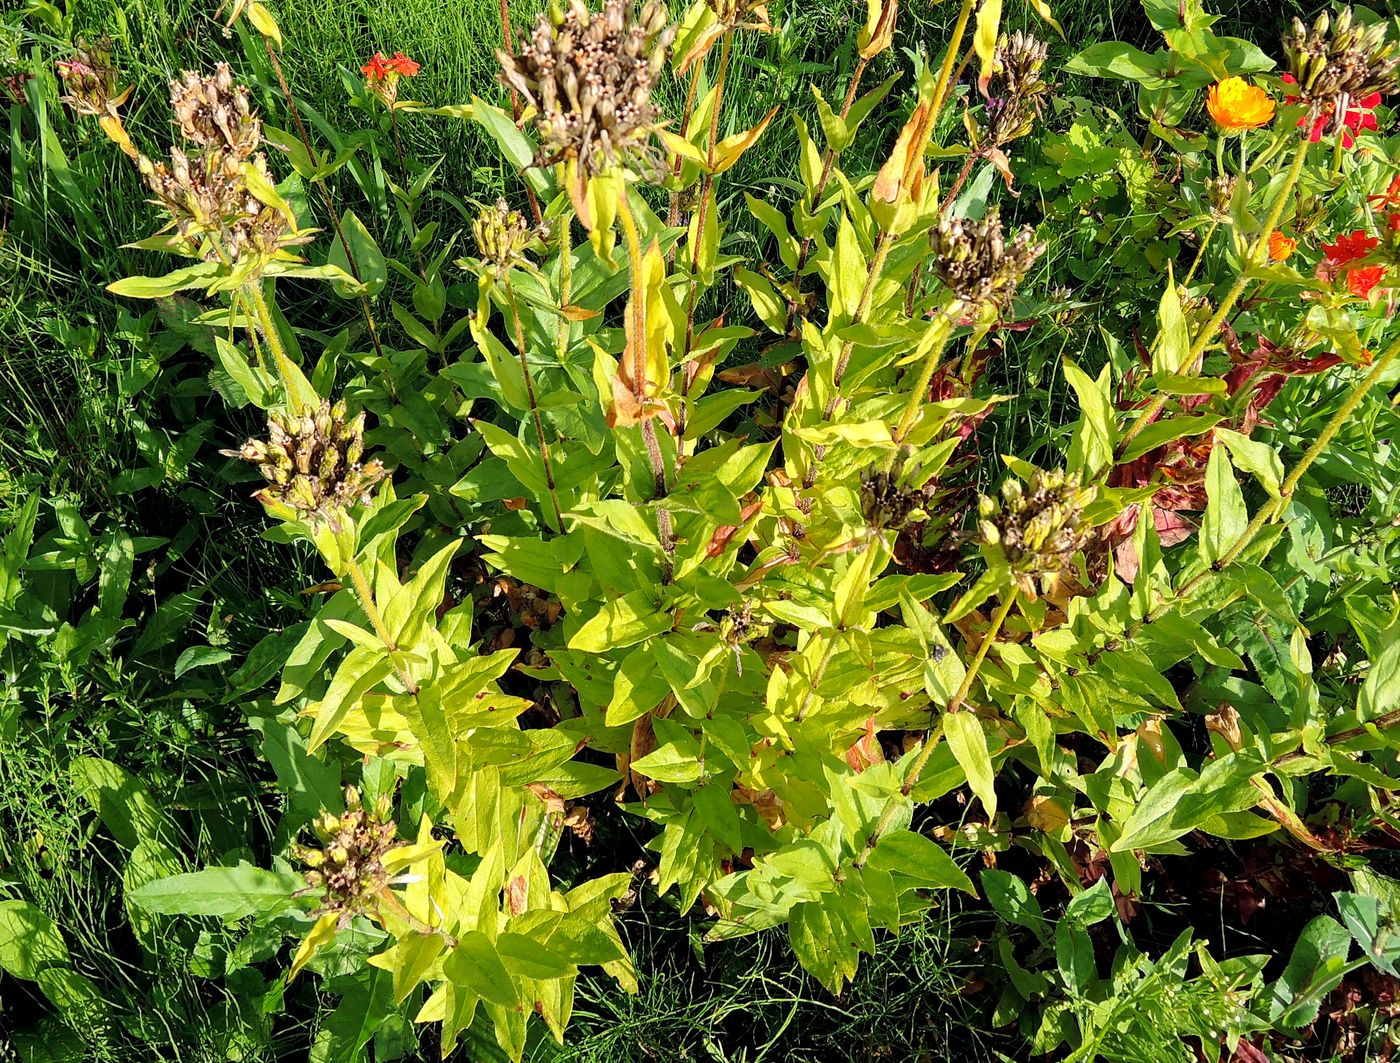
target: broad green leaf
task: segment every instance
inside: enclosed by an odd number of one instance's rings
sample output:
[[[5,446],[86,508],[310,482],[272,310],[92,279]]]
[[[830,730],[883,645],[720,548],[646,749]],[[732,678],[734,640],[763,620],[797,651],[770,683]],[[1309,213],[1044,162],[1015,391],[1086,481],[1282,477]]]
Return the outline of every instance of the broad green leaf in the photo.
[[[967,775],[968,783],[973,792],[982,802],[990,823],[996,819],[997,799],[994,783],[994,772],[983,726],[975,712],[964,710],[944,713],[944,735],[958,763]]]
[[[45,913],[27,901],[19,900],[0,901],[0,969],[17,978],[34,981],[45,968],[68,965],[69,960],[67,947],[56,925]]]
[[[242,861],[231,867],[211,866],[197,872],[180,874],[150,882],[136,889],[130,896],[131,902],[157,914],[216,917],[226,921],[233,921],[251,915],[267,917],[281,913],[293,905],[292,895],[306,888],[301,877],[289,871],[269,871]]]
[[[912,879],[919,887],[942,887],[962,890],[975,896],[976,892],[972,882],[942,847],[923,835],[907,829],[888,834],[881,838],[870,855],[867,866]]]
[[[674,617],[668,612],[661,610],[652,593],[645,591],[635,591],[605,603],[573,635],[568,642],[569,649],[603,652],[632,645],[670,630],[674,623]]]
[[[1346,928],[1328,915],[1318,915],[1304,927],[1284,972],[1272,988],[1269,1015],[1270,1020],[1285,1030],[1296,1030],[1313,1021],[1317,1016],[1322,999],[1338,985],[1349,968],[1347,958],[1350,951],[1351,937]]]
[[[1207,464],[1206,476],[1207,506],[1201,527],[1199,542],[1201,559],[1207,564],[1214,564],[1230,550],[1241,537],[1250,522],[1242,491],[1237,481],[1225,447],[1217,446],[1212,448]]]

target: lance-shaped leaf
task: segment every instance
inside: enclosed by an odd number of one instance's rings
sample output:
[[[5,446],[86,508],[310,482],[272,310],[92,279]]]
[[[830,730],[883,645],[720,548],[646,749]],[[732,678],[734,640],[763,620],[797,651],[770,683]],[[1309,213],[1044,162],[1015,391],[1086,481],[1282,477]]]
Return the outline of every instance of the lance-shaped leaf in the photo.
[[[612,387],[613,406],[607,417],[610,428],[635,425],[656,415],[663,408],[658,398],[669,375],[666,343],[671,324],[664,297],[665,263],[659,244],[654,240],[643,255],[639,271],[641,290],[633,289],[629,296],[625,317],[626,345]]]
[[[1002,14],[1002,0],[984,0],[977,14],[973,46],[981,64],[978,82],[979,90],[986,96],[994,65],[996,45]]]

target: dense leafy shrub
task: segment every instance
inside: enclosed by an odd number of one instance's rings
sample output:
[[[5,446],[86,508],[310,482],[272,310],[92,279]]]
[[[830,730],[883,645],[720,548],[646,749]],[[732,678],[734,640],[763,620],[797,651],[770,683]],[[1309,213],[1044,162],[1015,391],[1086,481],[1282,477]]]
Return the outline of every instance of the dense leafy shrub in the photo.
[[[1160,50],[1102,42],[1069,60],[1067,74],[1131,82],[1138,120],[1055,95],[1045,43],[1004,26],[1001,0],[966,0],[938,61],[870,85],[865,70],[889,63],[899,11],[871,0],[845,98],[731,129],[738,41],[776,31],[763,4],[702,0],[673,21],[660,4],[554,7],[501,54],[502,103],[414,101],[415,60],[376,53],[346,85],[364,126],[347,134],[292,101],[273,13],[258,0],[234,0],[227,12],[265,101],[224,62],[170,83],[176,143],[157,147],[126,129],[129,94],[106,41],[83,43],[56,67],[66,102],[131,158],[165,225],[136,244],[152,268],[109,285],[117,297],[155,300],[207,358],[208,393],[258,426],[218,470],[257,491],[271,544],[323,566],[229,682],[224,703],[242,702],[285,800],[266,846],[233,842],[191,871],[167,815],[141,784],[101,758],[74,762],[75,778],[127,855],[123,900],[138,935],[204,922],[203,955],[266,1017],[305,968],[344,997],[315,1044],[326,1056],[396,1058],[428,1023],[439,1048],[523,1056],[543,1028],[562,1042],[585,968],[637,989],[618,919],[646,888],[703,917],[710,943],[784,927],[798,961],[833,994],[856,976],[862,956],[941,906],[989,924],[977,963],[995,1025],[1017,1024],[1034,1051],[1081,1059],[1212,1058],[1307,1032],[1327,995],[1362,967],[1394,978],[1397,891],[1381,852],[1393,845],[1400,651],[1391,559],[1396,523],[1394,278],[1400,252],[1400,186],[1383,98],[1398,87],[1393,26],[1359,9],[1294,24],[1275,54],[1221,33],[1198,3],[1144,3]],[[55,529],[36,538],[37,495],[5,541],[0,600],[12,636],[52,635],[75,588],[95,584],[95,604],[63,636],[87,653],[118,638],[135,556],[161,546],[54,505]],[[1270,957],[1137,918],[1157,879],[1256,843],[1333,870],[1295,948]],[[439,166],[406,153],[403,123],[472,122],[518,176],[513,201],[470,205],[442,188]],[[71,1023],[94,992],[39,907],[0,901],[0,967],[38,986]],[[796,131],[787,171],[767,189],[744,175],[748,153],[781,125]],[[589,842],[623,825],[646,843],[599,862]],[[181,653],[174,679],[230,660],[214,643]],[[186,462],[209,430],[193,425],[169,440],[169,460]],[[1060,344],[1059,364],[1020,352],[1042,333]],[[284,974],[263,977],[287,937],[297,941]],[[1037,31],[1060,29],[1045,4],[1031,0]],[[72,571],[58,594],[39,573]]]

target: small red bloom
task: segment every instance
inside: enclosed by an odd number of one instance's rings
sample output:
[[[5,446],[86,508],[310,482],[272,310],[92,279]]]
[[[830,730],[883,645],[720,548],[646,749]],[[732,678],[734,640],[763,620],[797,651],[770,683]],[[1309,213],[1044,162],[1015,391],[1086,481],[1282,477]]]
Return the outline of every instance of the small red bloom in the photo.
[[[376,52],[361,69],[368,79],[375,82],[384,80],[392,69],[391,62],[381,52]]]
[[[1347,270],[1348,290],[1358,298],[1365,299],[1385,275],[1385,270],[1378,266]]]
[[[1337,237],[1332,244],[1323,244],[1322,247],[1328,263],[1335,267],[1364,258],[1380,244],[1378,238],[1367,235],[1363,230],[1356,230],[1347,235]]]
[[[1378,126],[1373,110],[1382,100],[1381,93],[1373,93],[1350,102],[1343,118],[1342,142],[1344,148],[1351,148],[1355,142],[1354,133],[1364,130],[1376,130]],[[1309,134],[1309,142],[1316,143],[1335,128],[1334,105],[1329,105],[1314,118]],[[1290,74],[1284,73],[1281,78],[1285,83],[1296,84],[1296,79]],[[1299,96],[1286,96],[1285,104],[1298,103]],[[1308,119],[1306,115],[1296,123],[1300,129],[1307,124]]]
[[[1400,234],[1400,213],[1389,213],[1386,218],[1386,227],[1388,231],[1393,234]]]
[[[388,69],[404,76],[412,77],[416,76],[420,69],[420,64],[412,60],[402,53],[396,51],[392,59],[386,60]]]

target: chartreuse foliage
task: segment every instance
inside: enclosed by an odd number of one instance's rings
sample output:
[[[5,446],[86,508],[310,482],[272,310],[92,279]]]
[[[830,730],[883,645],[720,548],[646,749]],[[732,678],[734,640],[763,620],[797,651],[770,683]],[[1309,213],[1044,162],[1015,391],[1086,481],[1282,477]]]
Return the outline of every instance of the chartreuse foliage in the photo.
[[[194,260],[171,274],[114,281],[113,292],[138,299],[202,292],[215,355],[209,380],[230,405],[267,411],[268,435],[230,453],[258,466],[271,540],[309,545],[325,568],[318,611],[288,642],[278,691],[258,712],[288,805],[271,868],[239,863],[141,880],[128,900],[149,913],[243,920],[298,938],[289,968],[388,975],[347,1050],[353,1055],[387,1022],[435,1023],[441,1050],[484,1035],[520,1058],[533,1014],[562,1041],[581,967],[599,966],[627,990],[637,979],[613,915],[636,894],[626,871],[564,882],[553,865],[562,835],[606,814],[649,825],[655,888],[685,912],[703,904],[711,941],[783,927],[802,966],[838,993],[878,942],[960,892],[992,904],[1000,1020],[1021,1022],[1038,1051],[1118,1059],[1216,1058],[1259,1030],[1300,1031],[1347,972],[1366,962],[1394,974],[1395,885],[1364,869],[1304,931],[1288,967],[1265,978],[1265,956],[1217,960],[1187,932],[1154,960],[1125,931],[1150,867],[1201,845],[1265,838],[1332,857],[1395,825],[1400,622],[1386,582],[1396,533],[1393,385],[1400,342],[1393,323],[1400,189],[1370,100],[1397,87],[1385,27],[1359,12],[1288,35],[1286,81],[1263,49],[1219,34],[1199,3],[1145,3],[1163,44],[1156,55],[1113,42],[1083,50],[1069,69],[1136,85],[1143,123],[1085,112],[1045,140],[1032,169],[1016,158],[1047,111],[1046,46],[1003,29],[1001,0],[967,0],[936,64],[868,86],[863,71],[893,46],[897,8],[871,1],[843,104],[817,96],[818,129],[791,113],[730,129],[736,40],[775,31],[762,4],[697,1],[673,27],[661,7],[574,2],[500,57],[512,104],[477,99],[431,107],[406,98],[418,65],[377,55],[354,90],[372,125],[356,134],[266,127],[227,66],[171,89],[181,141],[166,164],[143,156],[119,121],[126,97],[94,46],[63,70],[70,101],[135,158],[171,225],[141,245]],[[1048,248],[1091,259],[1103,210],[1122,223],[1125,314],[1057,367],[1067,404],[1046,404],[1043,437],[999,454],[989,441],[1011,405],[1015,330],[1065,328],[1078,293],[1037,291]],[[475,123],[519,175],[519,201],[468,213],[460,233],[422,217],[444,174],[403,155],[399,123],[406,116]],[[796,127],[787,187],[763,197],[736,180],[748,152],[779,122]],[[291,284],[324,284],[355,316],[343,330],[293,329],[277,304]],[[1009,872],[963,870],[976,852],[1029,856],[1072,897],[1057,919]],[[282,77],[274,12],[255,0],[230,9],[253,66]],[[528,633],[528,647],[497,637],[469,580],[498,588]],[[989,195],[1015,195],[1038,181],[1046,217],[1010,234]],[[61,971],[61,940],[21,901],[4,915]],[[341,173],[380,209],[364,218],[334,203],[325,180]],[[663,115],[651,94],[674,78],[684,109]],[[1111,921],[1122,939],[1110,971],[1095,954]],[[104,584],[139,547],[127,538],[100,567]],[[716,315],[715,294],[733,285],[745,312]],[[874,167],[848,162],[864,142],[879,143]]]

